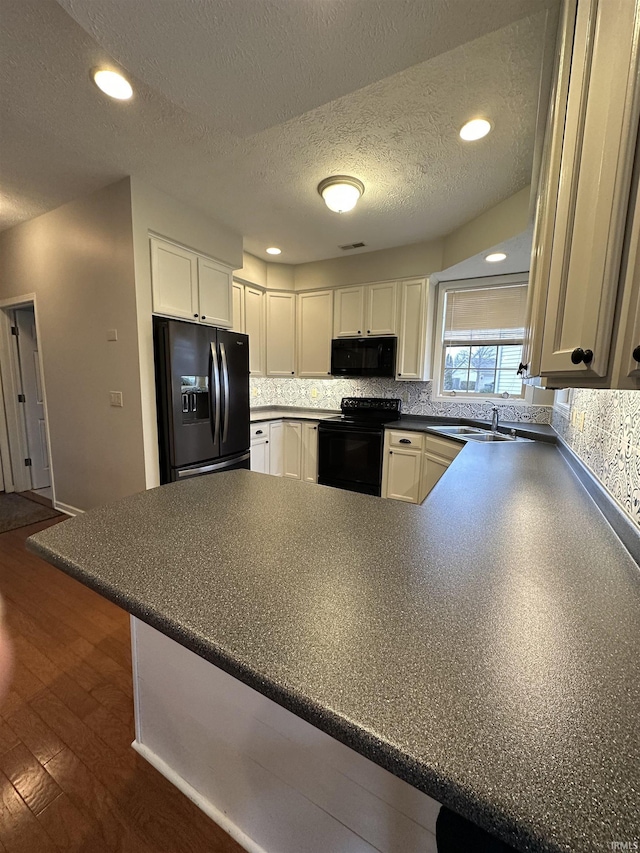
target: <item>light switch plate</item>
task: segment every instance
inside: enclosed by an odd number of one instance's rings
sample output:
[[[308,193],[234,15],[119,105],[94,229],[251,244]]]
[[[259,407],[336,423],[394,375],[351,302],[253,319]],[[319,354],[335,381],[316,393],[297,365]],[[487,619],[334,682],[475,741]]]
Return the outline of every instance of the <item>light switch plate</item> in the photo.
[[[117,329],[110,329],[108,330],[107,331],[107,341],[116,341],[118,340],[118,336]]]
[[[110,391],[110,405],[114,407],[123,407],[123,397],[122,392],[118,391]]]

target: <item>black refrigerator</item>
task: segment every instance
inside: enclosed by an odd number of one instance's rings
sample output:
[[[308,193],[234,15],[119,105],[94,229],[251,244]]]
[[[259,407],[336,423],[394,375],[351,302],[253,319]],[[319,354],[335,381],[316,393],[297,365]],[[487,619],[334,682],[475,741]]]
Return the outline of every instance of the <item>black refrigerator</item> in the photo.
[[[249,340],[247,335],[203,325],[153,316],[153,325],[161,484],[218,471],[250,467],[249,386]]]

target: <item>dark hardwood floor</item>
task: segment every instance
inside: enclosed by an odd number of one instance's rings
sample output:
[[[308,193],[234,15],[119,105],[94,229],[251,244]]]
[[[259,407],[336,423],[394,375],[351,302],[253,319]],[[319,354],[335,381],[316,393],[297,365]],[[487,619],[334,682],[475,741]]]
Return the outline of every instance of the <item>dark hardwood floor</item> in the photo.
[[[101,853],[106,850],[121,853],[241,853],[242,848],[130,748],[134,735],[128,614],[25,550],[24,541],[31,534],[59,521],[55,519],[0,535],[0,591],[4,598],[16,656],[16,668],[10,692],[0,706],[0,853]]]

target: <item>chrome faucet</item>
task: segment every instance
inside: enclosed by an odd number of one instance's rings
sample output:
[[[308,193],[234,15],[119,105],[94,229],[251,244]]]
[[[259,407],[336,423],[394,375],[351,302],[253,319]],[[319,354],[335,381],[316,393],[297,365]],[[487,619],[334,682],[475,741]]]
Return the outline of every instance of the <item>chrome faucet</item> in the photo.
[[[486,401],[492,406],[491,413],[492,411],[491,430],[493,433],[497,433],[499,424],[499,409],[497,405],[491,401]]]

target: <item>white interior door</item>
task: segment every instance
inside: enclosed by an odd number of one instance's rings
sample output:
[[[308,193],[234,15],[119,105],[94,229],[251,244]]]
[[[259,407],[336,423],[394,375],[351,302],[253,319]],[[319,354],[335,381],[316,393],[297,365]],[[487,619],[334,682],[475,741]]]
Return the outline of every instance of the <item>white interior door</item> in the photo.
[[[32,489],[46,488],[51,485],[49,454],[40,370],[40,364],[35,323],[35,316],[33,307],[15,309],[15,323],[18,330],[17,340],[22,384],[22,392],[25,398],[24,409],[29,456],[32,462],[31,467]]]

